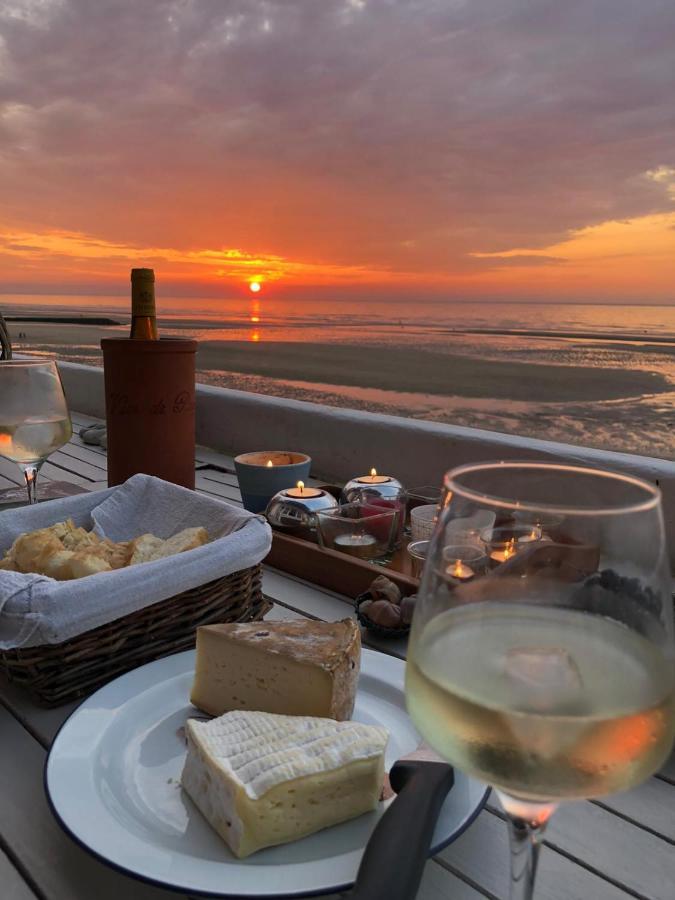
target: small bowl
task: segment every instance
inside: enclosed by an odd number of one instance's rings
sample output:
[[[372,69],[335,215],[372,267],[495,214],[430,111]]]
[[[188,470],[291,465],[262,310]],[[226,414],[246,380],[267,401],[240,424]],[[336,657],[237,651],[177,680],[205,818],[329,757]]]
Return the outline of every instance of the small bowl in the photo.
[[[386,638],[401,637],[406,636],[410,630],[410,625],[406,624],[396,627],[381,626],[371,621],[364,612],[361,612],[360,607],[365,601],[374,599],[370,591],[366,591],[356,597],[354,601],[357,619],[361,625],[373,633]]]

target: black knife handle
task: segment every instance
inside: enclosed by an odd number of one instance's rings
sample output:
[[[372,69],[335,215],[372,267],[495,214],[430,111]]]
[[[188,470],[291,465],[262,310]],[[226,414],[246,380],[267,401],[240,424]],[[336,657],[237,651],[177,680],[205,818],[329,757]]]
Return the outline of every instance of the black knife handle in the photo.
[[[454,782],[453,769],[445,763],[409,760],[397,762],[390,772],[390,782],[397,795],[376,826],[366,847],[358,872],[353,891],[347,894],[348,900],[414,900],[428,856],[435,826],[443,803]]]

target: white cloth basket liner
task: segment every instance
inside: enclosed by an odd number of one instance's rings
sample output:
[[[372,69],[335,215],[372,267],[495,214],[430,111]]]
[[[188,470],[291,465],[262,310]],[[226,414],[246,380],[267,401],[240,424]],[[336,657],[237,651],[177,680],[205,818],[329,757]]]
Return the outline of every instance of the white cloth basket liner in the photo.
[[[75,580],[61,582],[41,575],[0,571],[0,650],[60,643],[102,625],[190,589],[257,564],[268,554],[271,544],[271,530],[265,519],[218,500],[140,473],[117,487],[0,513],[0,559],[19,534],[47,526],[70,517],[77,524],[115,541],[128,540],[148,532],[165,539],[187,527],[204,526],[209,534],[210,544],[163,559]]]

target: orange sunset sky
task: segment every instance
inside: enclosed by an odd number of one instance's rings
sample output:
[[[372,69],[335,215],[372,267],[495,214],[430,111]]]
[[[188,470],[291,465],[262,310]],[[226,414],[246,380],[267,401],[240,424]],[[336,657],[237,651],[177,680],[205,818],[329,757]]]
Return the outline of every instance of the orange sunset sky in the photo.
[[[260,280],[265,296],[416,296],[675,303],[675,4],[658,0],[537,0],[96,0],[13,0],[0,6],[0,292],[7,294],[126,294],[131,265],[153,265],[166,295],[227,297]]]

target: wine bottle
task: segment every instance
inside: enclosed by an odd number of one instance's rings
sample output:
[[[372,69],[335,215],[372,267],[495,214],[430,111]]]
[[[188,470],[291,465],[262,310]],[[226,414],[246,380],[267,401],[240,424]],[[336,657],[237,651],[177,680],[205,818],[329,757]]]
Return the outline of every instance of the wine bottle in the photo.
[[[133,268],[131,272],[131,289],[132,313],[130,339],[141,340],[158,340],[156,317],[154,286],[154,270],[147,268]]]

